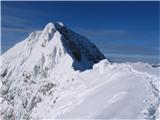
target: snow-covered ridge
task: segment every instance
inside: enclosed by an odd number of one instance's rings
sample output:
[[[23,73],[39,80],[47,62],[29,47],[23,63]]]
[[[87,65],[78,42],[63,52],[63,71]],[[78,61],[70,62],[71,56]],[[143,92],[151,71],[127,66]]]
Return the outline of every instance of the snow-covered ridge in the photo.
[[[14,60],[16,57],[16,60],[19,64],[23,64],[25,60],[26,64],[31,61],[34,66],[38,61],[39,60],[44,58],[45,59],[54,59],[50,61],[58,62],[61,57],[59,56],[64,56],[67,54],[71,57],[73,61],[72,66],[75,69],[84,70],[90,68],[92,68],[93,64],[98,62],[103,59],[105,59],[105,56],[96,48],[97,47],[84,37],[72,31],[66,27],[61,23],[57,22],[59,23],[48,23],[42,31],[36,31],[30,34],[28,38],[27,38],[23,41],[17,44],[3,55],[2,55],[4,59],[5,59],[3,64],[4,64],[10,61],[7,60],[12,60],[15,64]],[[5,60],[6,57],[11,58],[9,59]],[[30,67],[32,66],[30,65],[26,65]],[[17,61],[17,59],[22,59],[20,60]],[[26,60],[28,59],[30,59],[31,60]]]
[[[120,64],[116,63],[110,63],[97,48],[97,47],[84,37],[67,28],[63,23],[58,22],[56,23],[48,23],[42,31],[36,31],[32,33],[23,41],[17,44],[1,56],[2,65],[0,67],[1,80],[0,84],[1,88],[1,100],[0,98],[1,106],[1,116],[3,120],[40,119],[62,119],[66,118],[71,119],[75,118],[84,119],[145,119],[153,120],[158,117],[159,97],[159,88],[157,83],[159,82],[159,67],[153,67],[144,63],[124,63]]]
[[[28,116],[30,112],[34,107],[33,102],[39,100],[39,96],[37,99],[36,94],[40,91],[47,91],[54,87],[54,90],[60,84],[61,84],[71,77],[72,79],[72,71],[76,70],[80,70],[82,71],[87,69],[91,69],[94,64],[105,58],[103,54],[96,48],[97,47],[84,37],[72,31],[62,24],[64,23],[56,22],[58,23],[48,23],[42,31],[37,31],[33,32],[23,41],[18,43],[1,56],[2,65],[0,66],[1,70],[2,88],[1,93],[4,98],[2,102],[4,106],[2,110],[2,114],[3,118],[8,119],[12,117],[20,119],[24,117],[26,112]],[[57,95],[54,95],[55,100]],[[45,95],[47,93],[41,92]],[[29,104],[27,106],[23,104]],[[22,114],[22,116],[18,115]],[[60,89],[60,87],[57,88]]]

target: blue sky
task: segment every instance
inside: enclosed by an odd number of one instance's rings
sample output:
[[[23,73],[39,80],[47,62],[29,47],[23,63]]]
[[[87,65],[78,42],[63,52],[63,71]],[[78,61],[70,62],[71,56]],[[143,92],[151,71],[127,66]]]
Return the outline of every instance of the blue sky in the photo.
[[[52,2],[19,2],[2,2],[1,6],[2,22],[2,54],[16,43],[25,39],[31,32],[35,30],[39,30],[43,29],[45,25],[49,22],[61,21],[67,26],[74,31],[80,33],[86,37],[98,46],[100,50],[104,53],[106,57],[111,59],[113,61],[120,62],[133,61],[131,62],[139,61],[151,63],[158,63],[159,49],[160,51],[159,44],[159,8],[160,2],[114,2],[116,1],[108,2]]]

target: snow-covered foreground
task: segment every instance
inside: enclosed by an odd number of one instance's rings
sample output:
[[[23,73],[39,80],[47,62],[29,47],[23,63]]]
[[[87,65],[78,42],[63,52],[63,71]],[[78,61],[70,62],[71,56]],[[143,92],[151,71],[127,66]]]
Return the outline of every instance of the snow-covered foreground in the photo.
[[[37,104],[37,107],[33,110],[32,115],[35,118],[56,118],[60,119],[64,118],[71,119],[102,119],[136,119],[140,118],[153,119],[158,115],[158,110],[157,112],[159,101],[158,90],[156,86],[158,82],[158,72],[159,68],[153,68],[147,64],[142,63],[138,63],[116,64],[118,63],[110,64],[104,60],[99,63],[95,65],[93,69],[82,72],[73,72],[73,78],[68,81],[66,87],[61,90],[59,94],[59,98],[56,100],[56,104],[53,106],[49,105],[51,104],[49,99],[45,100],[42,102]]]
[[[151,120],[158,119],[158,109],[160,100],[159,93],[159,73],[160,67],[153,67],[144,63],[110,63],[95,45],[82,36],[70,30],[61,23],[50,23],[41,31],[32,32],[30,36],[23,41],[17,44],[1,56],[0,73],[1,80],[0,84],[1,88],[1,96],[0,100],[1,104],[0,108],[2,120],[25,120],[32,119],[36,120],[43,119],[139,119],[144,119]]]

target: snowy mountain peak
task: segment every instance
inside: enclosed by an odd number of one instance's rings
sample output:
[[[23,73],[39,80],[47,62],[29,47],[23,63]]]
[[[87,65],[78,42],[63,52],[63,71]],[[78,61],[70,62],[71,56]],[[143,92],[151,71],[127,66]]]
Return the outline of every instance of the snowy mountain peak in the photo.
[[[51,22],[49,23],[45,26],[44,31],[47,32],[51,33],[52,30],[55,30],[55,32],[57,28],[62,27],[65,25],[61,22],[57,22],[53,23]]]
[[[51,30],[56,30],[55,25],[52,23],[48,23],[45,27],[43,31],[46,32],[51,33],[53,31]]]
[[[50,34],[57,30],[59,28],[64,26],[65,25],[61,22],[57,22],[53,23],[52,22],[48,23],[45,27],[43,31],[45,33],[50,33]]]
[[[1,86],[0,93],[1,93],[0,102],[1,118],[4,120],[27,120],[34,119],[38,120],[45,119],[72,119],[77,118],[112,119],[110,118],[134,119],[141,118],[141,110],[146,120],[153,120],[158,113],[159,99],[159,91],[158,87],[159,77],[159,67],[153,68],[151,66],[141,63],[136,64],[124,63],[119,64],[117,63],[110,64],[103,54],[97,49],[97,47],[84,37],[74,32],[59,22],[59,23],[48,23],[42,31],[36,31],[31,33],[28,38],[18,43],[1,56],[2,63],[0,66],[0,88]],[[80,71],[74,71],[76,70],[82,70]]]
[[[44,48],[51,48],[50,51],[54,49],[54,51],[59,52],[61,53],[55,53],[60,55],[60,54],[64,53],[68,54],[71,58],[73,62],[72,66],[73,66],[74,69],[84,70],[90,68],[92,68],[93,64],[94,64],[105,58],[105,57],[96,47],[96,46],[87,39],[84,37],[74,32],[66,27],[63,23],[59,22],[54,22],[56,23],[48,23],[42,31],[42,32],[39,37],[40,41],[40,45]],[[60,49],[59,50],[59,51],[56,50]],[[52,45],[52,49],[51,47]],[[58,57],[57,59],[59,59]]]
[[[5,65],[10,66],[11,63],[15,64],[16,62],[21,65],[24,69],[32,71],[34,70],[35,66],[39,66],[42,68],[50,68],[50,69],[54,67],[58,64],[68,61],[69,62],[65,64],[69,67],[69,66],[76,70],[84,70],[92,68],[94,64],[105,58],[105,57],[97,48],[97,47],[86,38],[74,32],[65,26],[64,25],[64,24],[60,22],[57,22],[53,23],[48,23],[44,28],[42,31],[36,31],[31,33],[28,38],[27,38],[23,41],[17,44],[3,55],[7,60],[6,60],[8,64]]]

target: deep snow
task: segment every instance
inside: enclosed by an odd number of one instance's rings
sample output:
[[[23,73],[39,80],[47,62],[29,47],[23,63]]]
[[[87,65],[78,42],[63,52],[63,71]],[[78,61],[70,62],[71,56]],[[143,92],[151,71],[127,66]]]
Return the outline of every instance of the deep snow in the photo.
[[[63,23],[50,23],[41,31],[36,31],[23,41],[17,44],[1,56],[1,63],[0,68],[1,76],[1,80],[0,84],[1,88],[1,96],[0,100],[1,104],[1,117],[6,120],[17,119],[15,120],[26,119],[62,119],[66,118],[71,119],[137,119],[147,119],[151,120],[158,119],[158,109],[160,100],[159,93],[159,67],[153,67],[148,64],[139,62],[137,63],[110,63],[98,49],[90,42],[85,38],[72,31],[63,25]]]

